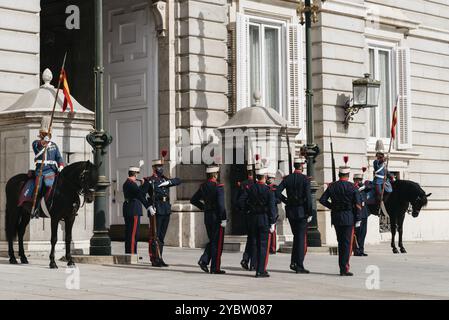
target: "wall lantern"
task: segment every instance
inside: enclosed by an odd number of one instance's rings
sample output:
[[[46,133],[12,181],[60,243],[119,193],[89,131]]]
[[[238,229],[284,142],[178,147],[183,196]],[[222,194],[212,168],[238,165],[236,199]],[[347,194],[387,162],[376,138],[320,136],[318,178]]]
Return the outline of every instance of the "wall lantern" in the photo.
[[[367,108],[373,108],[378,106],[379,95],[380,91],[381,82],[370,78],[370,74],[366,73],[363,78],[357,79],[353,81],[353,98],[347,101],[344,107],[345,111],[345,118],[343,122],[346,129],[349,125],[349,121],[353,120],[353,116],[358,113],[360,109]]]

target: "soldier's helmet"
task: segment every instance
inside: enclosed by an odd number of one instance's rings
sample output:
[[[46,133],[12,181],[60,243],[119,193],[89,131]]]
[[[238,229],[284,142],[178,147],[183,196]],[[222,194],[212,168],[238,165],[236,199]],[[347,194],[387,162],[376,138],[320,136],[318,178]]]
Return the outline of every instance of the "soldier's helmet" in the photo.
[[[44,116],[41,121],[41,126],[39,130],[39,133],[38,137],[40,138],[44,138],[45,136],[49,136],[49,138],[51,138],[51,134],[50,127],[51,117],[49,116]]]
[[[382,140],[378,140],[377,139],[375,148],[376,152],[376,156],[379,155],[384,155],[385,150],[384,145]]]
[[[219,166],[217,165],[210,165],[206,167],[206,173],[218,173],[219,171]]]

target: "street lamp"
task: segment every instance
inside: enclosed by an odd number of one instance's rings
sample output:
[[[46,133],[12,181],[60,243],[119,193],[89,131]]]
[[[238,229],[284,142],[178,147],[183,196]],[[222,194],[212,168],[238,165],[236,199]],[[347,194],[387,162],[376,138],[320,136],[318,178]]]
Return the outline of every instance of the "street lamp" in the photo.
[[[344,107],[345,111],[345,118],[343,122],[346,128],[349,126],[349,121],[353,120],[353,116],[358,113],[360,109],[377,107],[379,98],[381,82],[370,78],[370,74],[366,73],[363,78],[357,79],[353,81],[353,93],[352,106],[351,103],[351,99],[347,101]]]
[[[308,246],[313,247],[321,247],[321,235],[318,229],[317,217],[316,194],[318,189],[318,185],[315,179],[315,159],[319,154],[319,148],[314,142],[314,136],[313,101],[312,68],[312,43],[311,32],[312,22],[315,23],[318,21],[317,16],[320,11],[320,2],[326,2],[323,0],[304,0],[306,1],[299,0],[299,4],[297,9],[297,13],[300,19],[300,24],[305,25],[306,43],[306,105],[307,143],[304,147],[307,161],[307,174],[311,179],[312,206],[313,212],[313,218],[308,227],[307,238]]]
[[[96,56],[94,73],[95,71],[95,130],[86,137],[88,143],[92,146],[94,154],[94,163],[98,166],[99,180],[96,188],[94,204],[94,234],[90,241],[90,255],[108,256],[111,255],[111,241],[108,230],[106,228],[106,214],[107,210],[106,197],[106,191],[110,184],[106,176],[105,159],[106,150],[108,145],[112,143],[112,138],[109,133],[104,130],[103,111],[103,37],[102,0],[95,0],[95,36]]]

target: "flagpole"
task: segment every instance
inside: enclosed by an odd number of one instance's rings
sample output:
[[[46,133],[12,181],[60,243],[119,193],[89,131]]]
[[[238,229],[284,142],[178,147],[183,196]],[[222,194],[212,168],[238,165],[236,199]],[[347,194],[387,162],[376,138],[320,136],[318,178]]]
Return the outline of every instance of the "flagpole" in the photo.
[[[388,169],[389,159],[391,151],[392,145],[392,143],[394,139],[392,132],[390,134],[390,141],[389,146],[386,163],[385,168],[385,172],[382,186],[380,206],[379,209],[378,214],[379,216],[382,208],[384,194]],[[396,118],[397,108],[399,97],[400,96],[397,96],[394,110],[393,114],[392,125],[392,130],[393,132],[393,126],[395,131],[396,122]]]
[[[45,165],[47,150],[49,143],[46,143],[43,154],[41,166],[39,171],[38,180],[36,184],[35,183],[35,187],[33,195],[33,200],[31,212],[31,215],[35,216],[34,215],[37,199],[38,191],[40,188],[41,181],[43,173],[43,169]],[[63,61],[59,76],[57,89],[53,106],[51,116],[50,122],[48,130],[48,134],[51,135],[51,131],[53,123],[55,111],[60,90],[62,81],[61,78],[62,71],[64,70],[66,61],[67,53],[66,51]]]

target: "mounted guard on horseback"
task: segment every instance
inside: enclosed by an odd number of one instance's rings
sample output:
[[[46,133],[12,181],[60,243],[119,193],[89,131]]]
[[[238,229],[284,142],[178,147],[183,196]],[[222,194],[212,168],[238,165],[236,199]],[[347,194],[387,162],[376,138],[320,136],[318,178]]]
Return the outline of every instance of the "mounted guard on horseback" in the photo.
[[[34,159],[35,163],[35,171],[29,170],[29,179],[24,188],[23,193],[20,198],[19,205],[20,206],[27,202],[33,202],[33,207],[36,208],[31,214],[31,218],[47,217],[52,205],[55,181],[64,167],[64,161],[57,145],[51,139],[52,137],[50,125],[51,117],[43,117],[41,123],[41,127],[39,131],[39,140],[33,141],[32,146],[35,155]]]

